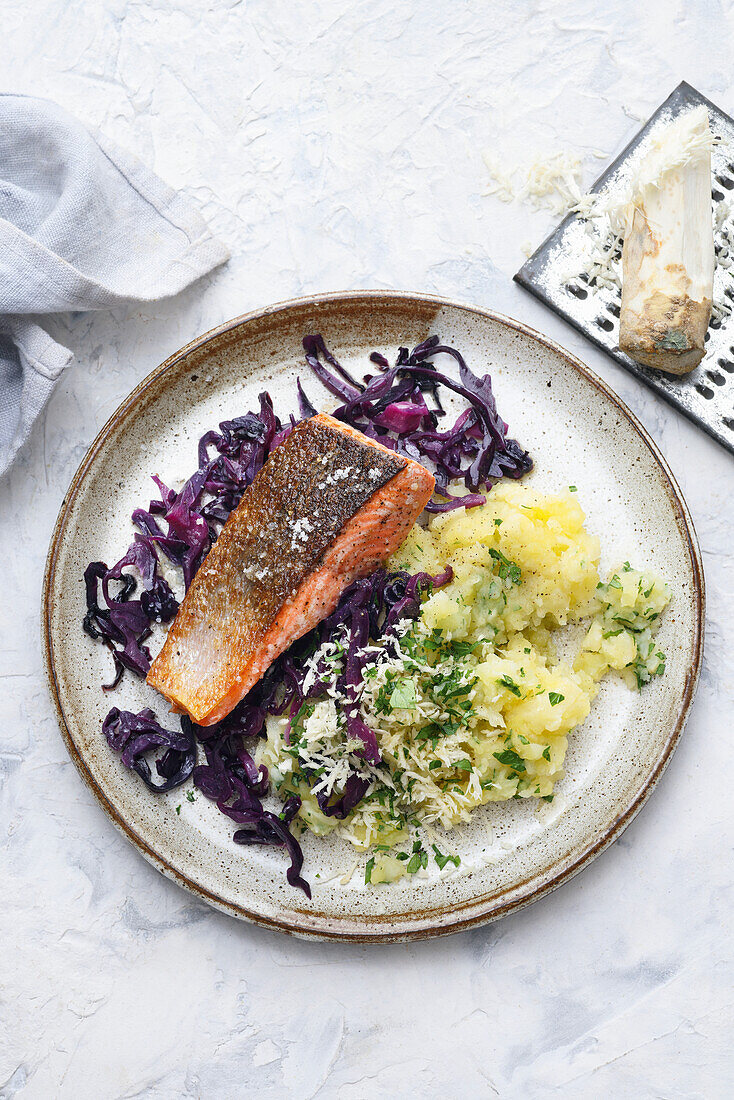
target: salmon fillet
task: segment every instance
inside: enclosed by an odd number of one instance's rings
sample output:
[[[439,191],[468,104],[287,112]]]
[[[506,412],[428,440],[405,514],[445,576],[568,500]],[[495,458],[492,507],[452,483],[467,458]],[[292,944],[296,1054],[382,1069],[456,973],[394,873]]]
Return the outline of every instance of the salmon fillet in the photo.
[[[355,580],[375,571],[403,541],[433,492],[435,478],[419,464],[392,451],[323,413],[297,424],[285,441],[275,449],[242,497],[196,575],[169,630],[164,646],[153,662],[146,681],[200,725],[211,725],[226,717],[282,652],[334,610],[343,591]]]

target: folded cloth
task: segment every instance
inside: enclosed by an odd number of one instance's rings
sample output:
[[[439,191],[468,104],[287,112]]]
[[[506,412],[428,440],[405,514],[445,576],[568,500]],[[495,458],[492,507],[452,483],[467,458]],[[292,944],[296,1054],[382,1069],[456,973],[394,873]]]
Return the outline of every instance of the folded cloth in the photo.
[[[213,237],[191,202],[167,186],[140,161],[98,136],[95,140],[80,123],[51,101],[11,94],[0,94],[0,476],[8,467],[73,354],[52,339],[40,323],[44,314],[109,308],[126,302],[149,301],[174,295],[228,258],[228,249]]]

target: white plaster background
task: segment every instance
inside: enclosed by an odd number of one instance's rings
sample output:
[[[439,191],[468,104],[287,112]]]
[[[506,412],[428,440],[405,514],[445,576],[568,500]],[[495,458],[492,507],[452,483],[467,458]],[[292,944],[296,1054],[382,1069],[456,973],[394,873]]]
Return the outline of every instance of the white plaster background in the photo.
[[[397,0],[208,0],[2,0],[0,87],[49,96],[147,160],[167,182],[191,195],[234,253],[229,265],[176,299],[146,308],[63,319],[55,327],[77,356],[0,493],[0,1098],[219,1098],[596,1097],[718,1098],[732,1096],[734,1001],[731,772],[734,678],[734,460],[509,282],[526,240],[540,241],[549,218],[481,196],[487,178],[479,152],[487,146],[509,161],[564,147],[588,154],[588,180],[600,170],[592,150],[615,151],[683,77],[730,111],[734,108],[734,14],[725,0],[569,2]],[[423,945],[365,948],[303,943],[240,924],[207,908],[158,876],[112,828],[67,759],[48,700],[39,651],[39,602],[45,549],[65,488],[97,429],[136,382],[180,344],[232,315],[300,293],[358,287],[428,290],[503,309],[545,331],[581,356],[621,394],[659,441],[690,503],[704,553],[709,599],[707,651],[701,687],[685,737],[655,795],[618,843],[572,883],[522,913],[482,930]]]

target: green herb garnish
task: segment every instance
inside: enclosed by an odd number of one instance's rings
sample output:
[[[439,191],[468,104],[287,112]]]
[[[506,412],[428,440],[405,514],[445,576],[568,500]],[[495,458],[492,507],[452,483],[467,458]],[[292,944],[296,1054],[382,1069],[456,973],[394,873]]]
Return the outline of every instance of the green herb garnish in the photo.
[[[456,868],[459,866],[461,861],[459,855],[443,855],[434,843],[432,847],[434,854],[435,861],[441,870],[445,867],[448,862],[452,862]]]
[[[518,772],[525,772],[526,768],[525,763],[518,753],[511,749],[507,749],[499,753],[494,753],[493,756],[501,763],[508,766]]]
[[[521,689],[509,675],[504,675],[496,682],[505,687],[515,695],[520,698],[522,698],[522,694]]]
[[[472,642],[455,640],[452,640],[446,643],[446,648],[449,654],[453,657],[463,657],[473,652],[482,642],[478,640]]]
[[[489,554],[498,564],[498,574],[501,579],[509,579],[514,584],[520,584],[521,580],[521,571],[518,565],[512,562],[500,551],[493,547],[488,547]]]

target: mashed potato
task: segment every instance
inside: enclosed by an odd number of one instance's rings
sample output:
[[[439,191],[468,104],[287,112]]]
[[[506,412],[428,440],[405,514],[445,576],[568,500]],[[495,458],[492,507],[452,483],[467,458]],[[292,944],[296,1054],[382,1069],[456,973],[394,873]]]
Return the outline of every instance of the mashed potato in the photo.
[[[604,584],[598,576],[599,540],[584,529],[585,517],[574,492],[545,496],[519,483],[493,489],[485,506],[435,516],[426,528],[416,526],[389,565],[392,569],[438,574],[450,563],[454,579],[425,598],[418,621],[402,623],[391,646],[371,647],[359,698],[360,717],[376,732],[383,760],[376,768],[364,764],[360,743],[347,740],[342,699],[333,691],[301,708],[287,737],[287,721],[272,719],[260,755],[282,793],[300,795],[302,821],[317,834],[337,830],[359,847],[380,846],[371,881],[386,881],[423,865],[424,849],[390,855],[385,852],[408,839],[412,825],[451,827],[466,820],[480,804],[514,798],[552,800],[556,783],[562,778],[569,733],[587,717],[600,679],[611,669],[620,671],[630,685],[640,687],[664,670],[664,658],[653,642],[657,621],[670,596],[665,583],[624,563]],[[342,821],[321,812],[316,795],[337,798],[350,774],[356,773],[369,783],[364,798]],[[554,632],[586,619],[586,636],[573,662],[557,659]],[[339,646],[331,641],[311,659],[339,666]]]

